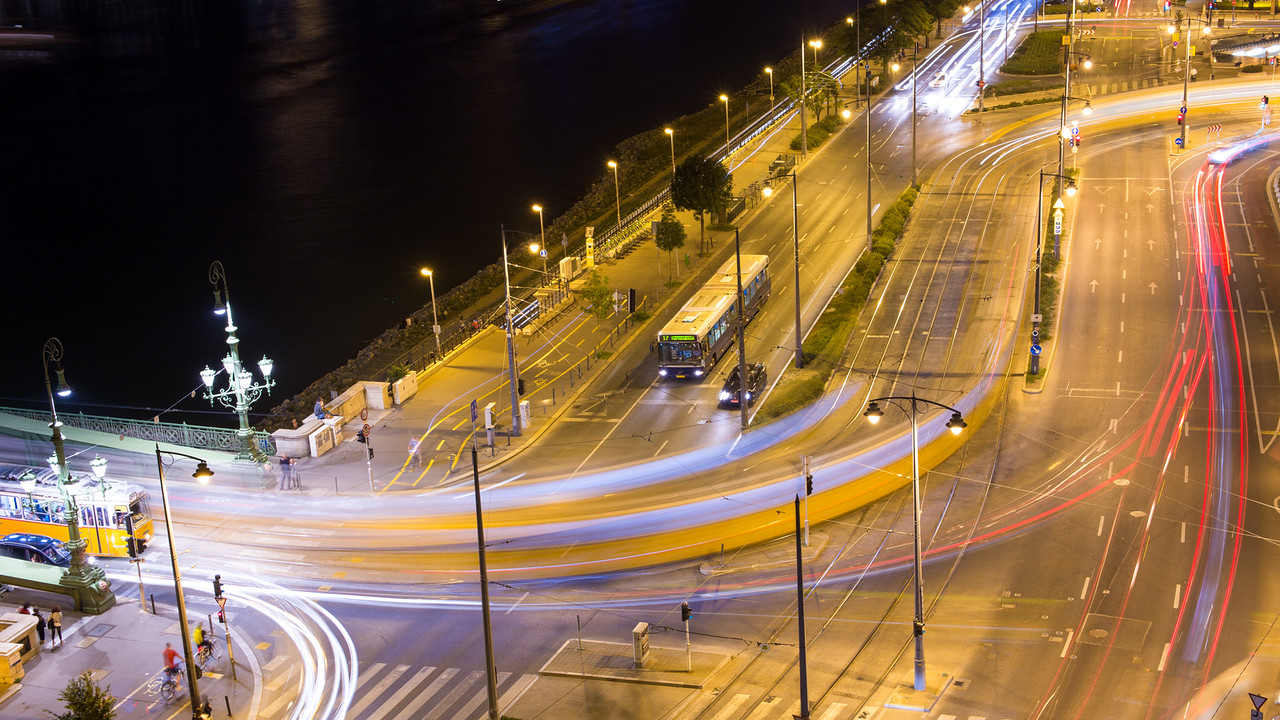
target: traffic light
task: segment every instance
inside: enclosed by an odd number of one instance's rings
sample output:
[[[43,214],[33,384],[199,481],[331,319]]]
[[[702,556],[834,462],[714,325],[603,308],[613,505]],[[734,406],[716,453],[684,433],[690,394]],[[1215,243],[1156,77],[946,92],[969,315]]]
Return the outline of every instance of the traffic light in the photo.
[[[224,611],[220,610],[218,613],[218,617],[217,622],[225,625],[226,621],[224,615]]]
[[[1078,148],[1080,146],[1081,142],[1081,136],[1077,135],[1073,137],[1073,146]]]
[[[136,558],[139,556],[138,543],[136,538],[132,536],[127,536],[126,541],[127,553],[130,558]]]
[[[1260,107],[1264,108],[1268,107],[1269,103],[1269,99],[1267,95],[1263,95],[1261,99]]]
[[[683,602],[681,608],[681,616],[683,622],[687,622],[691,619],[692,615],[692,611],[690,607],[687,602]]]
[[[519,395],[524,395],[526,390],[525,385],[525,381],[522,377],[517,380],[517,389]]]
[[[216,574],[213,579],[213,593],[215,598],[221,598],[223,594],[222,586],[220,578],[220,574]]]
[[[806,496],[812,495],[813,491],[813,476],[810,474],[806,474],[805,478],[806,484]]]
[[[1182,126],[1184,122],[1184,114],[1180,112],[1177,116],[1177,125]]]

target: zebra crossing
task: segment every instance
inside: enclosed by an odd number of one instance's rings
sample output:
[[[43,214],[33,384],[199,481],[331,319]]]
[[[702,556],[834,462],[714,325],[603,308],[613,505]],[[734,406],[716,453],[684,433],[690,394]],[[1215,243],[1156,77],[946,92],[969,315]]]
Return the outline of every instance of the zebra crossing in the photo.
[[[748,720],[792,720],[800,711],[799,700],[786,701],[779,697],[760,698],[746,693],[738,693],[726,701],[710,720],[737,720],[741,718]],[[885,716],[880,706],[866,706],[851,702],[828,702],[809,709],[812,720],[882,720]],[[936,716],[936,720],[998,720],[987,716],[974,715],[961,716],[943,713]],[[904,711],[889,711],[892,717],[908,717]],[[744,715],[754,702],[755,708]],[[909,716],[919,717],[919,712]]]
[[[469,671],[458,668],[440,668],[433,666],[390,665],[378,662],[362,667],[354,696],[354,702],[345,716],[350,720],[481,720],[487,716],[487,690],[485,672],[481,670]],[[537,675],[499,672],[497,678],[499,708],[506,708],[537,679]]]

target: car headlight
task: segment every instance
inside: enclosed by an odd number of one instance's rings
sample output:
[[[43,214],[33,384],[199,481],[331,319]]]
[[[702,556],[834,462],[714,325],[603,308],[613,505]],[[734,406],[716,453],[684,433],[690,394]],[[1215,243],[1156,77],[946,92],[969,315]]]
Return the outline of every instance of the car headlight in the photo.
[[[701,369],[696,369],[693,374],[697,377],[701,377],[703,374],[703,370]]]
[[[732,393],[724,390],[719,391],[719,401],[727,401],[732,397]]]
[[[746,392],[748,393],[745,393],[745,399],[749,401],[751,401],[750,400],[752,396],[750,392]]]
[[[667,371],[665,368],[659,370],[658,373],[660,377],[666,377],[667,375]]]

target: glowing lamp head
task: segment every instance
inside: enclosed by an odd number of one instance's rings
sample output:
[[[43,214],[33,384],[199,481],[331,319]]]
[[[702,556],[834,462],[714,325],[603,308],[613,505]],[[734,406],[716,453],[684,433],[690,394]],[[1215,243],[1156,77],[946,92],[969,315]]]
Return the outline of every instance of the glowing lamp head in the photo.
[[[57,387],[55,391],[56,394],[61,397],[68,397],[72,392],[71,386],[66,382],[63,368],[59,368],[56,370],[57,382]]]
[[[610,160],[606,163],[608,167],[616,170],[618,166],[616,161],[612,160]]]
[[[212,388],[215,377],[217,373],[206,365],[206,366],[200,373],[201,378],[207,388]]]
[[[959,435],[967,425],[959,412],[954,412],[946,425],[953,435]]]
[[[769,198],[773,194],[773,190],[771,186],[766,186],[762,188],[762,194],[765,198]]]
[[[1068,181],[1068,182],[1065,188],[1065,192],[1068,197],[1073,197],[1076,195],[1078,188],[1074,181]]]
[[[841,114],[842,118],[846,120],[846,121],[850,119],[852,114],[850,110],[846,108],[842,110]]]
[[[108,461],[95,453],[94,459],[90,462],[90,466],[95,476],[100,480],[104,478]]]
[[[273,368],[273,361],[268,358],[264,355],[262,359],[258,363],[259,368],[264,378],[269,378]]]
[[[195,471],[192,476],[202,484],[207,484],[214,473],[209,467],[205,461],[200,460]]]
[[[882,410],[879,408],[878,403],[873,401],[868,406],[863,416],[872,424],[877,424],[884,414]]]
[[[420,273],[424,276],[428,277],[432,277],[433,274],[431,270],[427,268],[420,269]]]
[[[764,70],[765,73],[771,75],[773,74],[773,69],[770,67],[765,67]]]

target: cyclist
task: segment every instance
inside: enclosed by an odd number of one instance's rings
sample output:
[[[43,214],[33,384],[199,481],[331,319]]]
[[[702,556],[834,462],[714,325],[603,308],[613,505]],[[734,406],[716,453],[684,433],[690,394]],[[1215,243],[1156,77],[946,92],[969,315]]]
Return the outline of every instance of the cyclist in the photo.
[[[203,650],[207,654],[212,652],[212,642],[210,638],[206,637],[203,627],[203,623],[199,622],[193,632],[192,637],[194,643],[199,650]]]
[[[175,650],[173,650],[170,643],[166,643],[163,653],[164,661],[164,670],[166,678],[173,679],[179,669],[178,663],[179,655]]]

